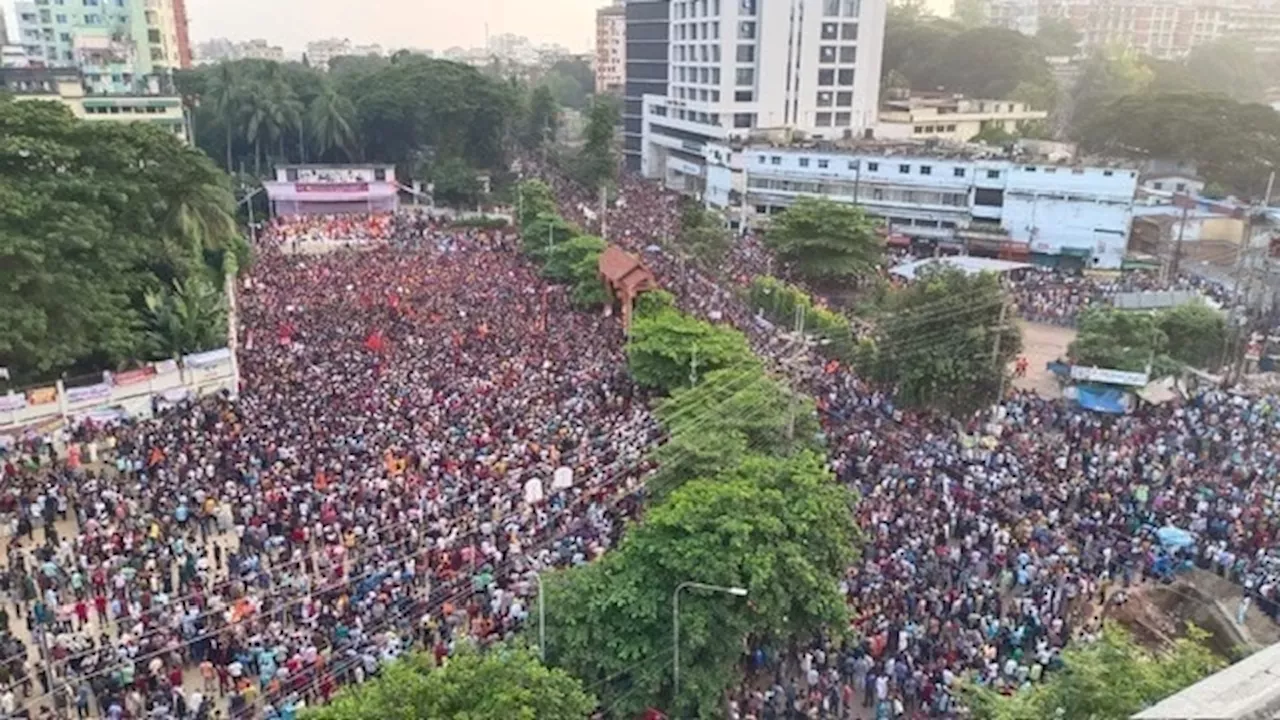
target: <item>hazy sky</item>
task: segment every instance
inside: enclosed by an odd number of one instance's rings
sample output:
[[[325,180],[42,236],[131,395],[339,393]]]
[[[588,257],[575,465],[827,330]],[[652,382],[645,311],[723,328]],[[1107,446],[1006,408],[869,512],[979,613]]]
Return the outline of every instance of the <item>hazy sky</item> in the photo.
[[[454,46],[470,47],[483,45],[486,22],[492,35],[507,32],[524,35],[537,43],[558,43],[576,51],[586,51],[594,45],[594,9],[609,4],[609,0],[186,0],[193,42],[222,36],[237,40],[263,38],[292,52],[300,52],[307,41],[330,37],[346,37],[357,43],[379,43],[386,47],[416,47],[442,50]],[[932,0],[936,12],[947,13],[949,0]],[[11,20],[14,0],[0,0]]]

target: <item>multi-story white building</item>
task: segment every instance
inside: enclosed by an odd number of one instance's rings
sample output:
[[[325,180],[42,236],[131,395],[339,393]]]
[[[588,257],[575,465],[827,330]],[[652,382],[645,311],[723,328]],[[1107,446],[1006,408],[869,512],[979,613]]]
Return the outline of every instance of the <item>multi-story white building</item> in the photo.
[[[186,142],[190,141],[182,99],[165,86],[163,78],[153,75],[141,82],[136,92],[125,94],[94,94],[86,92],[86,84],[80,71],[74,68],[31,67],[0,70],[0,89],[11,95],[16,102],[39,101],[57,102],[67,107],[76,118],[89,122],[147,123],[161,128]]]
[[[623,0],[614,0],[613,4],[599,9],[596,18],[595,87],[596,93],[617,92],[621,90],[625,81],[626,57],[626,18]]]
[[[190,66],[191,53],[187,32],[186,0],[85,0],[76,3],[59,0],[22,0],[15,4],[18,22],[17,42],[21,44],[32,65],[50,67],[77,67],[83,70],[90,92],[133,92],[140,78]]]
[[[876,142],[841,147],[833,143],[806,147],[751,146],[744,148],[712,147],[725,160],[708,175],[707,202],[738,214],[738,221],[756,225],[802,196],[817,195],[860,206],[886,221],[891,235],[939,249],[1081,267],[1119,268],[1126,252],[1139,172],[1131,168],[1058,164],[972,152],[935,152],[920,144],[893,144]]]
[[[282,47],[269,44],[265,39],[254,39],[242,42],[232,42],[222,37],[198,44],[195,49],[195,64],[205,64],[244,59],[255,59],[281,62],[286,58]]]
[[[345,56],[383,56],[383,49],[379,44],[359,45],[353,45],[349,39],[332,38],[307,43],[305,57],[311,66],[326,72],[333,58]]]
[[[858,135],[876,124],[887,0],[674,0],[670,3],[667,95],[644,95],[641,170],[646,176],[663,179],[669,187],[701,194],[706,183],[705,145],[748,136],[755,129],[786,128],[801,131],[814,138],[836,139]]]
[[[1193,47],[1227,37],[1235,38],[1262,53],[1280,52],[1280,0],[985,0],[984,10],[989,23],[1033,35],[1046,18],[1066,19],[1081,33],[1086,48],[1112,45],[1134,49],[1157,58],[1174,59],[1185,56]]]

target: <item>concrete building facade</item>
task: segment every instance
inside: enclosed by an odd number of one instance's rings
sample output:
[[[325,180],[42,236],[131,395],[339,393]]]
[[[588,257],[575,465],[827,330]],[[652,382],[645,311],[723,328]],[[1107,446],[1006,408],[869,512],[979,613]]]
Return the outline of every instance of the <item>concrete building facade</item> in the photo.
[[[129,92],[137,78],[191,66],[191,58],[185,0],[86,0],[76,3],[53,0],[23,0],[15,5],[18,21],[17,43],[21,43],[31,64],[49,67],[78,67],[85,72],[86,81],[93,92]]]
[[[757,129],[784,128],[801,131],[816,139],[852,138],[875,126],[878,111],[886,0],[780,0],[676,0],[670,4],[668,90],[665,95],[644,95],[643,103],[641,171],[649,177],[664,178],[670,187],[701,195],[707,183],[706,144],[745,138]]]
[[[1275,0],[987,0],[984,9],[989,23],[1031,34],[1036,33],[1043,18],[1059,18],[1067,20],[1081,32],[1085,47],[1118,46],[1130,48],[1160,59],[1177,59],[1185,56],[1193,47],[1227,37],[1237,38],[1251,45],[1260,53],[1280,52],[1280,3]]]
[[[1048,118],[1048,112],[1032,109],[1028,104],[1013,101],[974,99],[951,95],[915,95],[910,97],[885,99],[882,104],[876,131],[876,138],[909,140],[934,139],[960,143],[968,142],[984,130],[995,129],[1015,133],[1032,123],[1043,122]]]
[[[648,95],[666,96],[668,88],[668,62],[671,0],[624,0],[625,26],[625,68],[622,111],[624,164],[629,170],[637,172],[641,170],[643,123],[643,96]]]
[[[600,94],[622,91],[625,82],[626,66],[626,14],[622,0],[614,0],[614,4],[598,9],[596,19],[596,50],[594,58],[595,84],[595,92]]]
[[[76,118],[89,122],[145,122],[162,128],[185,142],[189,142],[188,129],[181,96],[163,94],[161,78],[152,75],[143,85],[142,92],[126,94],[100,95],[87,92],[82,73],[74,68],[33,68],[0,69],[0,88],[9,93],[16,102],[35,101],[57,102],[68,108]]]
[[[781,147],[753,145],[737,151],[726,147],[715,149],[730,155],[724,171],[708,175],[707,203],[739,214],[739,222],[758,224],[790,205],[797,197],[815,195],[858,205],[886,221],[890,234],[934,249],[1076,267],[1119,268],[1125,255],[1134,208],[1138,171],[1128,168],[1050,164],[1035,160],[977,155],[933,153],[921,144],[911,146],[874,143],[860,147]]]

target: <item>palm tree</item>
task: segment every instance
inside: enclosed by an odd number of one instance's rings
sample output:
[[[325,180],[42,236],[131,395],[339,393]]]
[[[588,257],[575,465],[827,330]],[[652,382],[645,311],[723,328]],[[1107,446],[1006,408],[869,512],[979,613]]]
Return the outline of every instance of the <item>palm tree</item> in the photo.
[[[253,87],[243,98],[239,105],[246,139],[254,146],[254,172],[257,177],[261,177],[262,142],[273,140],[279,130],[277,122],[279,115],[272,97],[260,87]]]
[[[353,156],[356,140],[351,121],[355,114],[354,107],[348,98],[338,93],[330,86],[326,85],[323,91],[311,103],[307,113],[307,123],[311,139],[318,156],[322,156],[333,148],[340,149],[349,160]]]
[[[178,182],[164,189],[166,213],[162,222],[162,229],[168,240],[190,258],[201,260],[206,250],[226,250],[234,245],[238,237],[238,230],[233,214],[234,198],[231,192],[214,178],[203,178],[191,177],[189,182]]]
[[[224,124],[226,136],[226,172],[233,172],[232,163],[233,131],[236,124],[236,117],[240,112],[239,104],[243,93],[243,88],[230,63],[219,63],[210,81],[207,95],[213,106],[214,112],[220,116]]]
[[[171,289],[146,294],[148,336],[155,348],[166,356],[175,358],[185,354],[213,349],[225,345],[226,339],[227,309],[225,299],[211,283],[203,277],[195,277],[176,281]]]
[[[277,138],[279,145],[279,156],[281,161],[288,161],[285,149],[285,137],[286,131],[293,131],[302,134],[302,116],[305,108],[292,88],[282,81],[273,87],[272,107]]]

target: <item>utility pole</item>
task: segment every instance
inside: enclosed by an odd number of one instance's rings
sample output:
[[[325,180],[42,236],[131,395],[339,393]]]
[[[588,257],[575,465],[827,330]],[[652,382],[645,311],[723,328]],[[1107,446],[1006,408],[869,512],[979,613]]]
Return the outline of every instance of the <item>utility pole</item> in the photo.
[[[1008,306],[1008,302],[1002,300],[998,323],[996,327],[997,332],[993,344],[993,350],[994,360],[998,374],[998,390],[996,400],[997,406],[1003,399],[1005,388],[1005,377],[1007,368],[1000,362],[1000,353],[1003,334],[1007,317]]]
[[[600,225],[601,239],[608,241],[607,233],[607,188],[603,182],[600,187]]]
[[[1170,270],[1170,278],[1175,280],[1180,268],[1180,262],[1183,250],[1184,238],[1189,212],[1189,203],[1184,202],[1182,210],[1177,241],[1175,245],[1173,257]]]
[[[794,442],[794,438],[798,398],[798,393],[793,389],[789,389],[787,436],[789,445]],[[806,310],[804,306],[798,304],[795,309],[795,316],[794,327],[801,353],[803,353],[804,345],[804,334],[806,315]]]
[[[697,372],[698,364],[698,349],[695,343],[692,348],[690,367],[690,385],[693,386],[697,384],[698,378]]]

